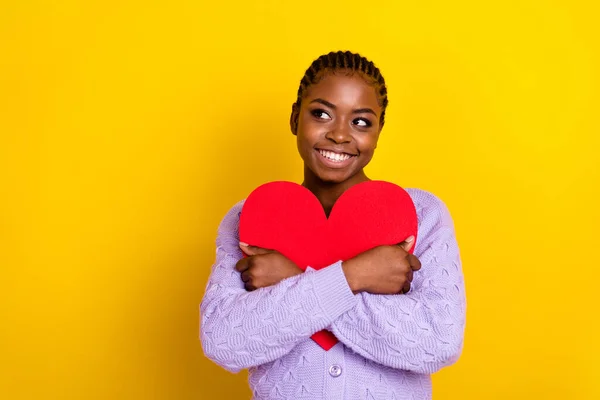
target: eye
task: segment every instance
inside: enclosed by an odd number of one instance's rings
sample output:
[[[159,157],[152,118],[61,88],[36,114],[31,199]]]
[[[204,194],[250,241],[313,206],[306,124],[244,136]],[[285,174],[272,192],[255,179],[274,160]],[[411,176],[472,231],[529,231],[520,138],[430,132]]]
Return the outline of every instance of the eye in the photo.
[[[316,109],[311,111],[311,114],[318,119],[329,120],[331,119],[331,117],[325,110],[321,109]]]
[[[367,128],[372,126],[372,125],[371,121],[365,118],[357,118],[353,120],[353,124],[358,126],[360,127]]]

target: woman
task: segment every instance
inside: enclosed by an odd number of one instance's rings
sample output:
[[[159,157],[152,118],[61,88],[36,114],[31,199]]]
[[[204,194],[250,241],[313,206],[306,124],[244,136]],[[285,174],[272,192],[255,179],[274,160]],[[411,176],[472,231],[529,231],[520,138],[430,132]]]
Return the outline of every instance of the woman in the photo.
[[[233,373],[249,368],[249,383],[255,399],[431,399],[430,374],[456,361],[462,348],[465,319],[465,300],[460,258],[451,217],[445,205],[432,194],[418,189],[407,189],[417,209],[419,240],[413,254],[408,253],[415,240],[411,237],[397,246],[380,246],[317,271],[309,269],[304,272],[282,254],[239,242],[238,223],[243,201],[235,205],[224,218],[218,230],[216,259],[201,306],[201,341],[207,357]],[[301,80],[297,100],[292,107],[290,126],[304,164],[304,185],[316,196],[328,215],[339,196],[353,185],[369,180],[363,169],[373,156],[385,118],[387,91],[383,77],[371,61],[350,52],[332,52],[315,60]],[[309,338],[323,328],[332,331],[340,342],[326,352]]]

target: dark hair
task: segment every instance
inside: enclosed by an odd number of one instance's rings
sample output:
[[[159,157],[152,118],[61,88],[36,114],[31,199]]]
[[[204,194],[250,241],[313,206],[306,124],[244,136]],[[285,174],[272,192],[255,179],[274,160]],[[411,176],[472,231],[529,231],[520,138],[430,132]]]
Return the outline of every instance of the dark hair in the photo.
[[[385,111],[388,104],[387,91],[384,78],[375,64],[359,54],[348,51],[337,51],[323,55],[316,59],[306,71],[304,77],[301,79],[297,95],[297,99],[293,106],[296,111],[300,109],[302,99],[306,91],[309,86],[316,83],[328,72],[332,72],[338,70],[347,70],[360,73],[375,89],[377,94],[379,103],[382,108],[380,119],[380,127],[383,126],[385,119]],[[298,121],[293,121],[295,127]]]

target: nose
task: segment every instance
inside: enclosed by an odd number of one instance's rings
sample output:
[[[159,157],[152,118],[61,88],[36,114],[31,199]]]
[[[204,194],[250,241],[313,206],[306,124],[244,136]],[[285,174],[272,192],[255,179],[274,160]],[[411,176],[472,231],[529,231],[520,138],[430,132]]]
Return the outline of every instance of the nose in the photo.
[[[332,130],[328,131],[325,137],[330,140],[338,144],[351,142],[351,136],[349,131],[349,127],[342,123],[336,125]]]

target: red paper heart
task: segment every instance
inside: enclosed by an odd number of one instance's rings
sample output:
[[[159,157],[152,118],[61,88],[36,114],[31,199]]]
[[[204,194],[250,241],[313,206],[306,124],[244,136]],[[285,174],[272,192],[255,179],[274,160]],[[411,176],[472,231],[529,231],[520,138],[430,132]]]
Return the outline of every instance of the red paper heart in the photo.
[[[411,235],[417,237],[417,217],[415,207],[408,193],[397,185],[382,181],[368,181],[353,186],[344,192],[336,202],[328,219],[317,198],[306,188],[295,183],[280,181],[265,184],[254,190],[245,201],[240,218],[239,230],[240,240],[254,246],[276,250],[293,261],[304,271],[308,266],[318,270],[341,260],[345,261],[365,251],[380,245],[393,245],[401,242]],[[324,330],[314,334],[311,338],[327,351],[339,341],[331,332]]]

